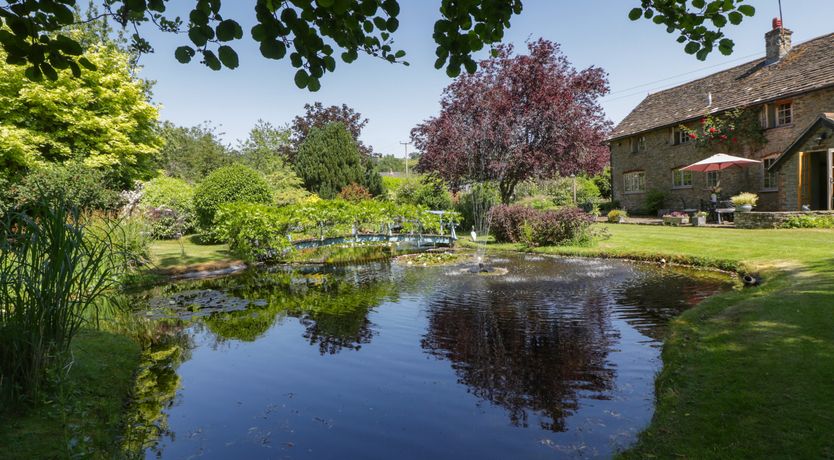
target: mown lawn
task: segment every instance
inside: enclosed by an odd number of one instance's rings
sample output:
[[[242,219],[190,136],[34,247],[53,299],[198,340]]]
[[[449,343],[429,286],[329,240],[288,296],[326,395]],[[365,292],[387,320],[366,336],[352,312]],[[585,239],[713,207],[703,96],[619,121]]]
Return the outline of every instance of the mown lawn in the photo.
[[[176,240],[159,240],[152,243],[150,248],[151,256],[151,261],[155,269],[171,272],[212,269],[210,268],[239,262],[229,251],[228,245],[224,244],[206,245],[195,244],[193,237],[185,237],[182,241]]]
[[[663,350],[664,368],[657,379],[657,410],[652,422],[632,449],[621,454],[626,458],[834,458],[834,280],[834,230],[753,230],[625,225],[602,225],[611,237],[590,248],[564,247],[535,248],[536,252],[677,261],[760,273],[764,281],[762,286],[714,296],[675,320]],[[514,245],[489,245],[498,249],[524,249]]]

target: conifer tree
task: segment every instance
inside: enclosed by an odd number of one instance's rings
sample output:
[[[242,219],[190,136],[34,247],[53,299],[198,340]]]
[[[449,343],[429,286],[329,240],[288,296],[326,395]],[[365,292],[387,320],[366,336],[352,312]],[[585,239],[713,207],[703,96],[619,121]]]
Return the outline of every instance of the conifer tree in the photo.
[[[306,189],[326,199],[334,198],[344,187],[353,183],[362,185],[369,189],[373,194],[378,194],[381,188],[381,181],[378,174],[362,156],[356,142],[342,123],[331,123],[322,128],[313,127],[304,142],[300,145],[296,161],[296,169],[304,184]]]

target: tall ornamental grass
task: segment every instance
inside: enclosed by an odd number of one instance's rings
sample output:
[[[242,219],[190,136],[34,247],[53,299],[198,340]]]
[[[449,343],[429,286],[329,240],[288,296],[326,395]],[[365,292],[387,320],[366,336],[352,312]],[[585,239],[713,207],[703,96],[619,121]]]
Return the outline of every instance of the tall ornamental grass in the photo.
[[[31,399],[37,395],[44,384],[47,371],[55,366],[67,364],[70,342],[84,322],[96,308],[96,299],[115,284],[124,265],[113,249],[110,232],[87,232],[85,220],[77,211],[68,210],[66,206],[41,205],[29,207],[26,212],[10,212],[4,217],[0,231],[0,400],[17,401]]]

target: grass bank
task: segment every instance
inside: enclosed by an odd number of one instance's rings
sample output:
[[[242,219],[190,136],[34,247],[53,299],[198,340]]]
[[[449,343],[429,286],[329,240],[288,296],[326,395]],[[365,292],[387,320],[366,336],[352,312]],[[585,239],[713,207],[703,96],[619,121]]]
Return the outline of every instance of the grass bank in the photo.
[[[118,458],[118,440],[123,428],[124,408],[134,382],[134,372],[139,364],[140,354],[139,345],[128,337],[101,331],[81,330],[71,344],[73,364],[61,378],[64,382],[60,387],[56,385],[48,391],[49,397],[23,413],[18,413],[8,409],[0,413],[0,457],[8,459]]]
[[[547,247],[531,249],[541,253],[673,261],[699,266],[761,273],[764,285],[719,295],[709,299],[675,319],[663,350],[664,368],[656,380],[657,408],[651,424],[640,436],[636,445],[621,456],[627,458],[834,458],[834,363],[834,230],[753,230],[625,225],[604,225],[611,237],[594,247]],[[498,249],[523,250],[518,245],[489,245]]]

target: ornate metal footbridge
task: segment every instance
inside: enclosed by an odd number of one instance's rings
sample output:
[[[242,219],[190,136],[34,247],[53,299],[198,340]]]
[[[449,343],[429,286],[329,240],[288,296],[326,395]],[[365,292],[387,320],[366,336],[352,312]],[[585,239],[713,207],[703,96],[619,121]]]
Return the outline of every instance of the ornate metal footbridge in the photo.
[[[419,248],[428,247],[453,247],[458,238],[454,234],[448,235],[420,234],[354,234],[356,235],[301,240],[293,242],[294,249],[308,249],[334,245],[339,245],[356,243],[363,244],[387,244],[408,245]]]

